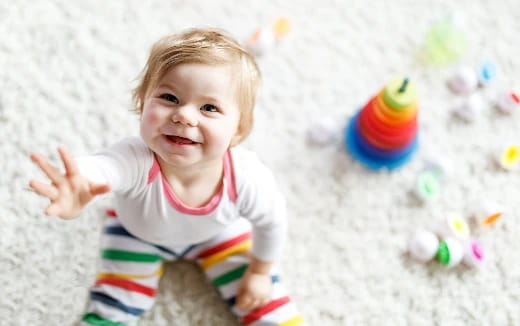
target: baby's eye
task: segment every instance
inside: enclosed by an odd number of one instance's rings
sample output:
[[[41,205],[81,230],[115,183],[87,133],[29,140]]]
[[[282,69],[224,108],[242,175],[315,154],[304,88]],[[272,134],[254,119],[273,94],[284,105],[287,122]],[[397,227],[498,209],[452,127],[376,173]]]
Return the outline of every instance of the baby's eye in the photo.
[[[201,107],[202,112],[203,111],[212,112],[218,112],[218,110],[216,106],[210,104],[206,104]]]
[[[160,97],[161,98],[167,101],[172,102],[176,104],[179,104],[179,100],[178,99],[175,95],[167,93],[163,94],[161,94]]]

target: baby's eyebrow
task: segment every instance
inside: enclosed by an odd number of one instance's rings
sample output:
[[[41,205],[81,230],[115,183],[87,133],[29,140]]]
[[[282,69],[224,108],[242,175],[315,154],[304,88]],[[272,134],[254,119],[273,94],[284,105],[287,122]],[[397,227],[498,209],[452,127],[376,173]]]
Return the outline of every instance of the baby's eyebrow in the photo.
[[[174,91],[174,89],[171,85],[167,84],[159,84],[157,87],[157,89],[167,89],[171,91]]]

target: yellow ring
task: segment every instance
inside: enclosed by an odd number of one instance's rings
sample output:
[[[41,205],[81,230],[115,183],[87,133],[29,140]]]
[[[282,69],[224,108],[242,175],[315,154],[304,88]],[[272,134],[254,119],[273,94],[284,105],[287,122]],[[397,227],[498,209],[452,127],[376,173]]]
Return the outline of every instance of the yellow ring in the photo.
[[[390,109],[386,104],[383,99],[383,92],[380,92],[377,96],[377,105],[383,114],[389,117],[390,119],[398,121],[409,121],[416,114],[417,110],[417,103],[415,102],[411,105],[409,107],[398,110],[398,111]]]
[[[381,103],[379,103],[380,99],[378,97],[375,102],[372,109],[374,112],[376,116],[376,118],[382,122],[387,125],[396,126],[405,124],[416,118],[417,109],[415,106],[415,110],[411,111],[414,114],[406,114],[405,119],[404,118],[398,119],[393,118],[383,113],[380,108]]]

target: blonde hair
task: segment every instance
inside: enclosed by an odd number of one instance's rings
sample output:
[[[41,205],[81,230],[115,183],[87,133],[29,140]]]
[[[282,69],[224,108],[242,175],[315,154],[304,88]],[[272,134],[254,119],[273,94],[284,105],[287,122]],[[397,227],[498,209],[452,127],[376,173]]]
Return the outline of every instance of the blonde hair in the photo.
[[[239,107],[241,111],[238,129],[239,139],[233,145],[244,140],[251,131],[253,124],[253,109],[255,105],[258,89],[261,79],[261,74],[253,56],[244,49],[238,42],[221,30],[215,29],[191,29],[184,32],[167,36],[159,40],[153,45],[147,62],[138,80],[138,84],[133,91],[132,96],[135,110],[138,114],[142,113],[145,100],[150,91],[154,89],[169,69],[181,64],[192,64],[223,65],[228,64],[234,67],[237,72],[237,98]]]

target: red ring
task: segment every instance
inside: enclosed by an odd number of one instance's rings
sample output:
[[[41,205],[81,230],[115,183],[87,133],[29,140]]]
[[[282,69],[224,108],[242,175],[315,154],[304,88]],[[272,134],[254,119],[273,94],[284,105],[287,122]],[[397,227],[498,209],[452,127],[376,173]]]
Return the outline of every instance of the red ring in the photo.
[[[360,114],[360,119],[366,119],[367,123],[382,134],[386,135],[392,138],[396,138],[396,142],[398,139],[407,138],[405,139],[412,138],[416,134],[417,130],[417,121],[416,117],[410,120],[403,124],[393,126],[387,125],[376,117],[373,110],[374,109],[372,100],[362,111]]]
[[[377,129],[374,125],[368,118],[366,113],[362,112],[359,117],[358,122],[359,123],[358,128],[359,130],[367,140],[370,143],[376,147],[383,149],[395,149],[404,146],[410,142],[414,137],[416,133],[417,128],[409,128],[405,134],[399,135],[389,135],[384,133]]]

